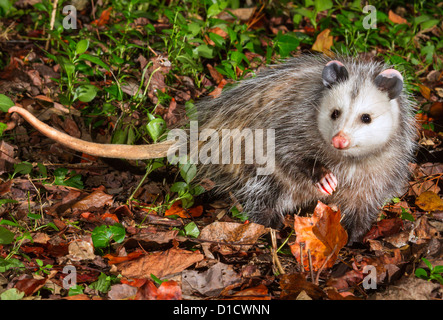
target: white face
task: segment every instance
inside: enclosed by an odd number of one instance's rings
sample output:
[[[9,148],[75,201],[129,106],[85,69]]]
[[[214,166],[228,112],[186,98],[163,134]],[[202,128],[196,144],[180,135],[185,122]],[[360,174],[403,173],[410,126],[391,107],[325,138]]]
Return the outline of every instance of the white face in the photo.
[[[323,99],[319,109],[318,118],[319,130],[322,136],[331,147],[344,155],[355,156],[361,156],[375,151],[383,147],[398,126],[399,112],[399,107],[396,100],[389,100],[387,93],[378,90],[375,85],[371,84],[366,86],[365,90],[360,89],[358,94],[353,100],[351,93],[352,85],[340,83],[330,89]],[[338,149],[334,148],[331,142],[333,137],[339,132],[343,132],[349,138],[350,142],[349,146],[344,149]]]

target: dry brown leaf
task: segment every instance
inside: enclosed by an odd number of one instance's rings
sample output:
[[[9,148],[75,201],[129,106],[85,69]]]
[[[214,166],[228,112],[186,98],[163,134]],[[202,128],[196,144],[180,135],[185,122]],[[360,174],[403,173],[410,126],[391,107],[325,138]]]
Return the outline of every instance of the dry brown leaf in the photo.
[[[222,253],[228,254],[238,250],[246,251],[250,249],[262,235],[266,232],[266,228],[262,225],[253,223],[243,224],[232,222],[215,222],[202,229],[199,239],[212,241],[213,242],[219,242]],[[227,242],[232,244],[229,246],[222,244]],[[210,246],[210,242],[209,244],[204,244],[204,246]]]
[[[172,248],[168,250],[160,252],[155,252],[130,261],[124,262],[117,264],[118,269],[124,277],[133,278],[150,278],[153,273],[158,279],[174,273],[180,272],[197,262],[202,260],[205,257],[198,251],[191,252],[186,250]]]
[[[219,295],[223,289],[233,284],[242,282],[242,278],[234,271],[232,266],[219,262],[203,272],[194,270],[185,270],[182,274],[182,292],[190,295],[195,292],[198,292],[203,295],[208,296],[215,297]]]
[[[303,274],[299,273],[292,274],[286,274],[282,276],[280,282],[280,286],[282,290],[280,298],[284,300],[292,300],[297,298],[303,290],[309,297],[313,299],[317,299],[326,298],[326,295],[321,288],[311,282],[308,282]]]
[[[330,34],[331,30],[330,29],[326,29],[322,31],[322,32],[318,34],[315,42],[312,47],[312,50],[325,53],[327,55],[331,55],[330,47],[331,48],[333,44],[333,38]]]
[[[72,205],[71,209],[76,210],[87,210],[92,207],[100,208],[106,205],[112,205],[113,199],[112,201],[113,196],[105,193],[104,192],[100,190],[96,190],[81,200]]]
[[[234,19],[230,13],[231,13],[238,18],[243,21],[247,21],[251,18],[254,13],[256,9],[254,6],[250,8],[249,8],[227,9],[226,12],[223,12],[218,15],[217,18],[223,20],[232,20]]]
[[[245,289],[238,292],[237,292],[229,297],[228,300],[271,300],[271,296],[269,294],[268,289],[264,284],[260,284],[260,285],[250,288]]]
[[[418,84],[420,92],[424,98],[426,98],[428,100],[430,99],[431,89],[428,87],[424,85],[420,84]]]
[[[389,10],[388,17],[391,22],[398,24],[403,24],[408,23],[407,20],[396,14],[391,10]]]
[[[212,78],[213,78],[217,85],[224,79],[222,74],[219,73],[212,65],[208,64],[207,63],[207,67],[209,71]]]

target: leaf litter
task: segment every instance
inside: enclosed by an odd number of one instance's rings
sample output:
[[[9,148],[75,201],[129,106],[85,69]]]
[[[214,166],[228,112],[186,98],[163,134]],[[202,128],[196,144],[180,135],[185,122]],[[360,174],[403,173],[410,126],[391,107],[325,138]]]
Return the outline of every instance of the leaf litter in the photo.
[[[2,140],[0,162],[1,173],[14,172],[14,150],[18,150],[19,158],[33,160],[29,167],[31,172],[40,174],[41,179],[31,179],[29,174],[18,175],[0,184],[1,201],[13,199],[19,203],[2,201],[0,208],[0,295],[15,288],[28,299],[245,299],[383,299],[442,299],[442,283],[431,277],[433,270],[421,259],[425,257],[431,266],[443,266],[443,218],[441,192],[443,169],[442,162],[412,165],[413,177],[409,184],[409,191],[404,197],[386,205],[380,213],[380,218],[359,245],[346,246],[347,236],[340,224],[340,212],[320,203],[311,216],[287,218],[286,228],[274,233],[259,225],[234,219],[227,213],[236,203],[212,206],[201,201],[187,209],[177,200],[170,206],[165,205],[171,178],[178,173],[161,171],[161,179],[153,178],[143,184],[136,194],[137,201],[127,201],[144,174],[134,173],[132,163],[117,169],[99,159],[88,160],[85,154],[81,162],[73,164],[75,155],[69,150],[54,146],[52,142],[36,133],[28,133],[14,116],[4,115],[9,130],[15,129],[18,134],[15,146]],[[199,88],[190,77],[172,75],[170,56],[157,54],[149,58],[142,56],[138,58],[142,72],[136,73],[137,81],[123,85],[121,90],[135,97],[143,74],[143,89],[156,108],[156,114],[163,117],[171,128],[184,120],[182,112],[186,101],[199,98],[209,85],[215,87],[208,96],[216,97],[231,80],[217,70],[217,63],[207,62],[208,76],[202,75]],[[60,65],[49,67],[33,52],[36,61],[25,64],[17,51],[1,72],[2,92],[28,92],[28,96],[20,102],[40,118],[76,137],[89,137],[89,131],[75,117],[81,116],[81,103],[70,109],[47,97],[47,93],[58,89],[54,78],[60,78]],[[441,102],[434,99],[441,93],[441,75],[428,73],[428,83],[418,85],[422,98],[432,103],[430,110],[432,116],[441,118]],[[230,11],[253,28],[267,22],[275,34],[288,29],[279,19],[273,18],[269,21],[254,9],[239,9]],[[430,130],[420,129],[420,144],[432,152],[437,151],[442,138]],[[317,37],[311,49],[328,53],[334,40],[326,28]],[[96,141],[107,142],[118,119],[110,115],[99,129]],[[44,180],[37,161],[53,171],[62,166],[67,169],[52,184]],[[75,266],[79,291],[70,295],[74,289],[65,289],[64,282],[70,275],[63,270],[65,266]],[[203,40],[208,44],[215,44],[209,35],[214,34],[226,40],[228,35],[222,28],[211,28]],[[98,26],[108,25],[112,11],[109,7],[92,24]],[[183,227],[194,222],[201,233],[196,237],[183,234]],[[246,52],[251,66],[267,59],[258,53]],[[158,92],[166,93],[169,89],[175,93],[168,103],[159,100]],[[396,24],[404,24],[406,20],[389,10],[389,20]],[[425,268],[426,280],[414,276],[418,267]],[[168,88],[168,77],[176,77],[176,87]],[[77,173],[83,178],[84,188],[75,183]],[[426,125],[429,119],[419,113],[416,118]],[[154,28],[168,27],[163,21],[155,21]],[[313,28],[306,26],[301,31],[306,34],[313,33]],[[218,18],[232,19],[231,13]],[[101,246],[93,245],[98,236]],[[236,69],[235,74],[240,75],[243,71]],[[66,116],[63,122],[58,115]]]

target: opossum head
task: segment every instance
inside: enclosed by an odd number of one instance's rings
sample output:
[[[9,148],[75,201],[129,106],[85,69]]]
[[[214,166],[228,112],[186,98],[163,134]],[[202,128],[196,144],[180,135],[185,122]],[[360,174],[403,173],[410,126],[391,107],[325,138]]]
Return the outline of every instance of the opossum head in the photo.
[[[374,69],[364,69],[354,65],[348,70],[344,64],[338,61],[330,61],[325,65],[322,75],[322,80],[326,89],[318,107],[317,123],[321,136],[329,146],[331,152],[344,156],[361,157],[380,150],[388,143],[399,128],[400,111],[398,98],[402,91],[403,85],[403,79],[400,73],[393,69],[387,69],[374,75]]]

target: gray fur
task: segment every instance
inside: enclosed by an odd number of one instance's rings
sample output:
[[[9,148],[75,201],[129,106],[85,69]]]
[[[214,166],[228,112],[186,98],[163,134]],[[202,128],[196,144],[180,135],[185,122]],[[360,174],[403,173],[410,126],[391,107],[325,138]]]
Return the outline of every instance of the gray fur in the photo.
[[[326,108],[329,102],[321,102],[329,90],[338,90],[344,95],[349,94],[352,101],[370,87],[379,73],[388,68],[383,63],[369,62],[347,57],[333,58],[343,63],[350,75],[335,88],[327,89],[322,80],[322,72],[326,63],[334,59],[313,55],[304,55],[260,72],[257,77],[242,81],[234,87],[225,91],[216,99],[206,99],[197,105],[200,129],[210,128],[220,131],[227,128],[275,129],[276,138],[275,155],[276,164],[274,174],[257,176],[255,165],[201,165],[199,173],[202,178],[210,178],[216,182],[218,192],[233,192],[242,204],[252,221],[273,227],[279,227],[285,213],[296,213],[299,207],[315,204],[318,200],[338,204],[343,216],[342,222],[350,234],[351,241],[357,241],[366,232],[377,217],[380,208],[385,201],[402,194],[409,175],[408,163],[412,160],[416,145],[412,102],[404,91],[395,99],[399,104],[398,128],[391,133],[387,142],[360,153],[346,154],[334,149],[320,134],[319,127],[328,124],[318,123],[317,114]],[[330,196],[321,195],[315,187],[319,167],[328,169],[339,179],[336,191]],[[380,95],[387,94],[379,90]]]

